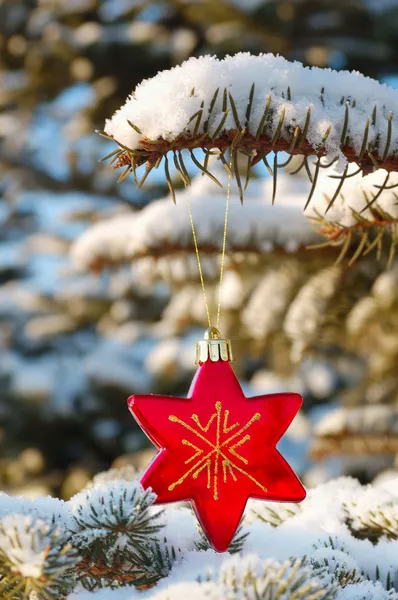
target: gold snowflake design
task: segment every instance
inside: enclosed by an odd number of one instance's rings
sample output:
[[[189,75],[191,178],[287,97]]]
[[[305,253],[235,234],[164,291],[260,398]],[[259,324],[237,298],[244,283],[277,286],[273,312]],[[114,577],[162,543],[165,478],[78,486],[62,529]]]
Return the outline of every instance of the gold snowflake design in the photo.
[[[202,425],[197,414],[192,414],[191,418],[196,427],[192,426],[173,415],[169,416],[169,420],[182,426],[194,436],[190,439],[182,439],[182,444],[191,448],[195,452],[185,461],[185,465],[190,465],[182,476],[168,487],[169,491],[181,484],[189,477],[197,479],[201,472],[207,472],[207,489],[213,489],[213,499],[218,501],[218,494],[221,468],[222,470],[222,480],[225,484],[230,476],[235,483],[237,479],[237,472],[253,481],[262,491],[267,492],[266,488],[241,466],[237,464],[236,459],[243,465],[248,465],[248,461],[245,457],[238,453],[237,449],[243,446],[251,437],[247,432],[254,423],[260,419],[260,413],[256,413],[241,427],[238,421],[229,426],[230,411],[222,408],[222,403],[218,401],[215,404],[215,411],[210,417],[206,425]]]

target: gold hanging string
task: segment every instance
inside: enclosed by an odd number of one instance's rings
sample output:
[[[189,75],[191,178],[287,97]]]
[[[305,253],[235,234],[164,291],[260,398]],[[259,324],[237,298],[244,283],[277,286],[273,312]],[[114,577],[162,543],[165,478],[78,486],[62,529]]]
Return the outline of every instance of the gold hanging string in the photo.
[[[202,267],[199,252],[196,234],[195,228],[192,215],[191,206],[189,198],[188,199],[188,207],[193,238],[194,243],[195,247],[196,256],[200,278],[206,313],[207,314],[208,326],[211,327],[211,319],[207,299],[206,291],[205,287]]]
[[[229,203],[231,188],[231,173],[229,173],[228,178],[227,192],[224,224],[223,239],[221,259],[220,274],[218,294],[217,314],[216,321],[216,327],[218,330],[219,326],[221,308],[221,303],[222,289],[224,269],[225,257],[226,252],[227,230],[228,223]],[[231,170],[231,164],[230,167]]]
[[[223,279],[225,261],[227,234],[229,204],[231,189],[231,175],[229,172],[226,202],[223,236],[220,271],[217,308],[216,327],[218,330],[221,311],[221,299]],[[190,201],[188,197],[188,207],[194,245],[203,295],[208,324],[209,327],[212,327],[211,322],[211,318],[207,298],[205,285],[197,238],[196,231],[193,219]]]

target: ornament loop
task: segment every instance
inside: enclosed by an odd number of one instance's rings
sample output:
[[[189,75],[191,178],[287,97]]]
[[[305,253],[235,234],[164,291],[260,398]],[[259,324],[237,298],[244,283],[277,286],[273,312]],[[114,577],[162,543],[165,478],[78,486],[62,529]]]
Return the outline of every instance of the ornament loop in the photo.
[[[209,360],[213,362],[224,361],[232,362],[233,358],[232,353],[231,341],[228,339],[222,339],[220,333],[216,327],[210,327],[205,331],[204,340],[198,341],[196,345],[196,364],[203,364]]]

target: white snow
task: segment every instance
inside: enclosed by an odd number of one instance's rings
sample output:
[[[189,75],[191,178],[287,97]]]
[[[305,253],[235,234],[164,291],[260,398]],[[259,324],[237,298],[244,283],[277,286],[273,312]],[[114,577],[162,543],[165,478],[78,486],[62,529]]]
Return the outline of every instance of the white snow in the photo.
[[[398,220],[398,204],[396,194],[397,188],[392,187],[398,184],[398,173],[389,173],[383,169],[378,170],[363,177],[360,173],[346,179],[340,193],[325,217],[327,221],[347,227],[354,225],[356,221],[354,212],[360,213],[361,217],[371,221],[375,218],[368,206],[379,191],[378,186],[382,186],[388,175],[387,188],[380,195],[372,205],[373,210],[379,208]],[[328,176],[335,175],[331,169],[327,169],[325,173],[321,174],[312,200],[305,213],[309,216],[316,216],[316,211],[323,215],[340,182]],[[355,164],[351,164],[348,170],[348,174],[356,172],[359,167]]]
[[[347,587],[339,591],[335,599],[336,600],[398,600],[398,595],[394,590],[388,591],[382,586],[380,582],[376,582],[364,581]]]
[[[391,433],[395,435],[398,431],[398,410],[390,405],[379,404],[357,407],[341,407],[327,413],[320,421],[315,428],[315,432],[317,436],[338,435],[344,433],[351,433],[364,434],[369,433],[374,435]]]
[[[76,266],[83,270],[90,269],[96,269],[124,262],[127,258],[126,254],[128,243],[128,235],[137,215],[128,213],[127,215],[118,216],[96,223],[87,229],[77,240],[73,245],[71,251],[71,257]]]
[[[12,573],[23,576],[28,579],[39,579],[44,575],[49,554],[54,550],[59,552],[64,544],[65,538],[63,529],[49,524],[48,520],[36,519],[31,515],[14,514],[5,515],[0,522],[0,552],[5,559],[11,563],[10,569]],[[62,566],[59,564],[60,572]]]
[[[60,520],[67,521],[69,512],[67,504],[62,500],[48,496],[49,497],[41,497],[33,500],[29,498],[10,496],[0,491],[0,519],[9,514],[17,514],[31,516],[36,519],[49,522]]]
[[[142,393],[150,387],[150,378],[148,373],[143,370],[141,365],[137,361],[137,353],[134,347],[115,342],[105,340],[92,352],[85,357],[84,364],[84,372],[93,385],[121,391],[127,395],[133,393]]]
[[[137,598],[165,600],[172,593],[172,598],[187,597],[219,600],[226,597],[236,600],[244,599],[243,590],[230,597],[233,573],[241,588],[248,584],[244,576],[250,570],[261,575],[259,583],[261,589],[278,573],[283,561],[307,558],[308,567],[300,566],[300,572],[311,576],[314,583],[319,568],[323,569],[322,581],[330,587],[345,579],[348,585],[336,595],[339,600],[396,600],[396,591],[386,592],[387,581],[397,582],[396,558],[398,549],[398,540],[382,537],[375,543],[354,536],[353,532],[370,519],[381,524],[383,514],[392,522],[397,522],[398,492],[398,477],[396,474],[380,485],[362,487],[355,479],[340,478],[308,491],[308,497],[299,505],[271,503],[250,500],[246,512],[245,527],[249,534],[240,555],[218,554],[211,550],[203,552],[195,549],[195,542],[199,540],[194,513],[185,507],[169,506],[161,517],[166,527],[158,534],[177,549],[179,557],[168,576],[161,580],[155,588],[140,592],[128,587],[113,591],[108,589],[92,593],[77,590],[69,596],[69,600],[132,600]],[[57,513],[57,527],[65,532],[71,529],[74,533],[72,540],[79,536],[88,543],[99,536],[109,535],[108,525],[122,520],[126,527],[145,516],[148,511],[158,511],[157,507],[150,507],[155,497],[150,491],[146,496],[137,481],[112,479],[99,481],[61,506],[66,508]],[[0,498],[0,549],[5,549],[20,571],[27,576],[37,577],[45,567],[45,557],[38,542],[33,554],[28,544],[10,546],[9,539],[1,533],[2,529],[10,532],[15,526],[25,540],[31,539],[24,530],[48,530],[49,519],[41,520],[41,513],[48,511],[49,516],[54,515],[59,501],[52,499],[41,499],[33,502],[23,499],[12,499],[3,494]],[[123,533],[113,541],[111,552],[119,552],[127,534]],[[32,508],[35,504],[38,509],[35,514]]]
[[[296,288],[298,286],[300,278],[300,271],[297,265],[287,265],[277,269],[270,269],[260,281],[248,301],[242,312],[241,317],[242,323],[246,328],[248,332],[255,340],[266,341],[270,334],[274,333],[281,328],[285,314],[292,299]]]
[[[12,515],[3,518],[1,522],[0,541],[0,547],[3,548],[7,544],[7,555],[9,560],[13,563],[15,571],[21,573],[24,577],[39,578],[42,574],[46,556],[48,551],[48,541],[44,536],[39,543],[39,538],[35,535],[32,518],[28,516],[24,517]],[[47,523],[36,521],[35,526],[45,532],[49,529]],[[33,544],[31,540],[32,533],[35,540]]]
[[[168,198],[155,201],[142,210],[132,224],[130,231],[129,256],[134,258],[153,253],[159,250],[161,254],[176,249],[193,248],[192,235],[187,204],[189,199],[198,242],[200,248],[210,247],[220,251],[222,246],[222,230],[225,213],[225,190],[219,190],[214,184],[199,177],[191,187],[177,194],[177,206]],[[240,250],[252,250],[267,254],[275,247],[280,247],[289,253],[291,240],[295,241],[295,249],[319,239],[313,230],[310,221],[304,216],[297,192],[284,195],[275,206],[271,206],[272,182],[267,180],[256,182],[256,196],[251,195],[242,208],[237,195],[233,192],[230,199],[227,238],[227,247],[236,252]]]
[[[183,374],[191,373],[195,367],[195,346],[191,339],[183,339],[176,337],[171,337],[160,341],[148,354],[145,360],[145,368],[148,373],[161,381],[180,380]]]
[[[198,277],[196,257],[191,255],[194,251],[188,207],[188,200],[190,204],[205,275],[212,278],[219,276],[219,265],[212,255],[209,259],[204,249],[221,252],[226,199],[227,175],[222,167],[212,170],[224,187],[220,189],[206,177],[196,176],[188,189],[176,193],[177,205],[173,204],[169,196],[154,201],[137,213],[119,216],[94,224],[72,245],[71,256],[76,266],[83,270],[118,264],[131,260],[137,264],[136,271],[139,278],[148,280],[157,272],[162,278],[180,281]],[[320,236],[315,232],[311,221],[302,211],[305,197],[304,188],[308,187],[301,177],[294,177],[281,173],[279,179],[279,189],[281,196],[275,206],[271,206],[272,190],[272,180],[254,179],[245,194],[245,205],[241,206],[237,191],[236,182],[232,182],[227,235],[227,250],[236,255],[241,251],[249,251],[257,255],[267,255],[278,249],[292,254],[300,248],[320,240]],[[237,280],[226,278],[226,286],[234,285],[234,295],[239,287]],[[144,259],[160,254],[156,262]]]
[[[272,121],[268,125],[267,134],[272,135],[275,131],[283,109],[286,113],[285,124],[304,127],[307,109],[311,108],[311,120],[307,138],[314,147],[320,144],[328,127],[332,126],[326,145],[329,154],[334,155],[339,152],[347,98],[355,99],[357,105],[349,107],[349,130],[350,142],[358,153],[361,147],[366,122],[376,105],[378,115],[375,126],[370,125],[368,142],[372,143],[379,134],[382,149],[387,139],[387,115],[396,107],[398,100],[398,91],[356,72],[304,67],[300,62],[290,62],[282,57],[269,54],[253,56],[248,53],[239,53],[220,60],[213,56],[192,58],[168,71],[159,72],[154,78],[143,81],[125,103],[106,124],[105,131],[119,142],[132,149],[138,148],[141,135],[131,128],[127,121],[134,123],[141,131],[143,136],[152,139],[163,138],[172,142],[182,131],[190,134],[194,130],[196,119],[190,120],[204,101],[204,113],[199,130],[200,135],[216,88],[220,89],[209,122],[208,130],[210,135],[215,132],[223,116],[222,105],[224,87],[233,96],[241,125],[245,127],[245,117],[251,86],[255,84],[249,132],[255,135],[263,114],[267,96],[271,95],[271,106],[274,110]],[[394,113],[391,152],[396,149],[398,141],[398,116]],[[226,132],[237,127],[229,104],[230,110],[223,128]],[[291,139],[291,133],[285,125],[282,130],[282,137]],[[287,99],[287,87],[290,87],[291,100]]]
[[[285,319],[284,326],[285,332],[292,342],[291,356],[293,360],[298,360],[301,356],[304,349],[311,346],[317,335],[319,325],[323,320],[328,306],[336,291],[341,274],[340,269],[336,266],[332,266],[321,270],[311,277],[307,282],[299,291],[293,301],[290,305]]]
[[[380,306],[384,309],[390,309],[397,300],[398,296],[398,265],[384,272],[377,277],[372,288],[372,293],[378,304]]]

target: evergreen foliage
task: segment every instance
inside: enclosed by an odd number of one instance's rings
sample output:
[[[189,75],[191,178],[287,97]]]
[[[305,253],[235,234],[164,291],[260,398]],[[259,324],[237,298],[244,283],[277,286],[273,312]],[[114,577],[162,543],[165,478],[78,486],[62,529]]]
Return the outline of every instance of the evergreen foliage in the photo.
[[[143,449],[143,440],[126,414],[125,396],[149,390],[184,394],[192,375],[191,345],[202,333],[204,316],[186,204],[191,199],[211,307],[216,303],[220,240],[228,175],[233,175],[221,330],[234,340],[240,378],[255,391],[303,391],[304,413],[281,451],[294,457],[306,482],[329,479],[339,473],[356,473],[365,482],[394,464],[398,446],[398,381],[397,146],[396,93],[361,78],[351,78],[337,98],[334,83],[344,80],[321,69],[324,85],[315,76],[310,95],[283,77],[272,86],[247,68],[226,88],[225,81],[210,81],[205,90],[192,79],[186,95],[168,89],[175,106],[183,102],[185,110],[163,111],[182,120],[181,128],[159,131],[131,118],[126,130],[138,144],[128,145],[93,135],[140,82],[193,56],[235,54],[243,47],[254,54],[268,51],[320,67],[357,69],[377,79],[398,69],[398,9],[394,0],[359,0],[355,2],[254,0],[182,1],[89,0],[82,2],[6,0],[0,3],[1,90],[0,95],[0,252],[0,338],[6,349],[0,363],[0,485],[12,493],[50,491],[68,498],[84,485],[88,476],[68,487],[60,470],[81,461],[90,472],[104,468],[121,454]],[[9,600],[187,600],[398,600],[397,544],[398,540],[397,484],[395,476],[365,488],[354,480],[338,479],[312,489],[303,505],[249,503],[241,526],[226,556],[215,555],[186,507],[157,509],[153,492],[143,490],[137,481],[147,453],[136,466],[103,473],[67,503],[50,498],[33,500],[0,494],[0,597]],[[151,99],[164,109],[167,75],[162,90]],[[81,273],[71,273],[67,257],[73,243],[72,256]],[[124,170],[118,179],[101,157]]]
[[[274,510],[272,504],[252,500],[228,553],[216,555],[196,529],[194,514],[185,507],[159,509],[152,505],[156,497],[150,490],[144,491],[137,481],[117,479],[114,471],[70,500],[55,524],[48,504],[41,498],[27,505],[19,498],[21,512],[17,512],[7,496],[0,497],[0,507],[4,516],[0,519],[0,583],[3,596],[12,600],[65,599],[71,600],[148,598],[161,599],[182,597],[243,600],[263,598],[269,600],[337,600],[341,598],[367,599],[371,589],[375,595],[368,598],[397,598],[396,546],[398,542],[397,523],[391,516],[397,505],[397,496],[381,486],[363,487],[354,479],[340,479],[310,490],[307,498],[294,513],[288,504],[282,504]],[[393,489],[398,489],[395,476],[387,484]],[[47,520],[36,515],[45,513],[49,513]]]

